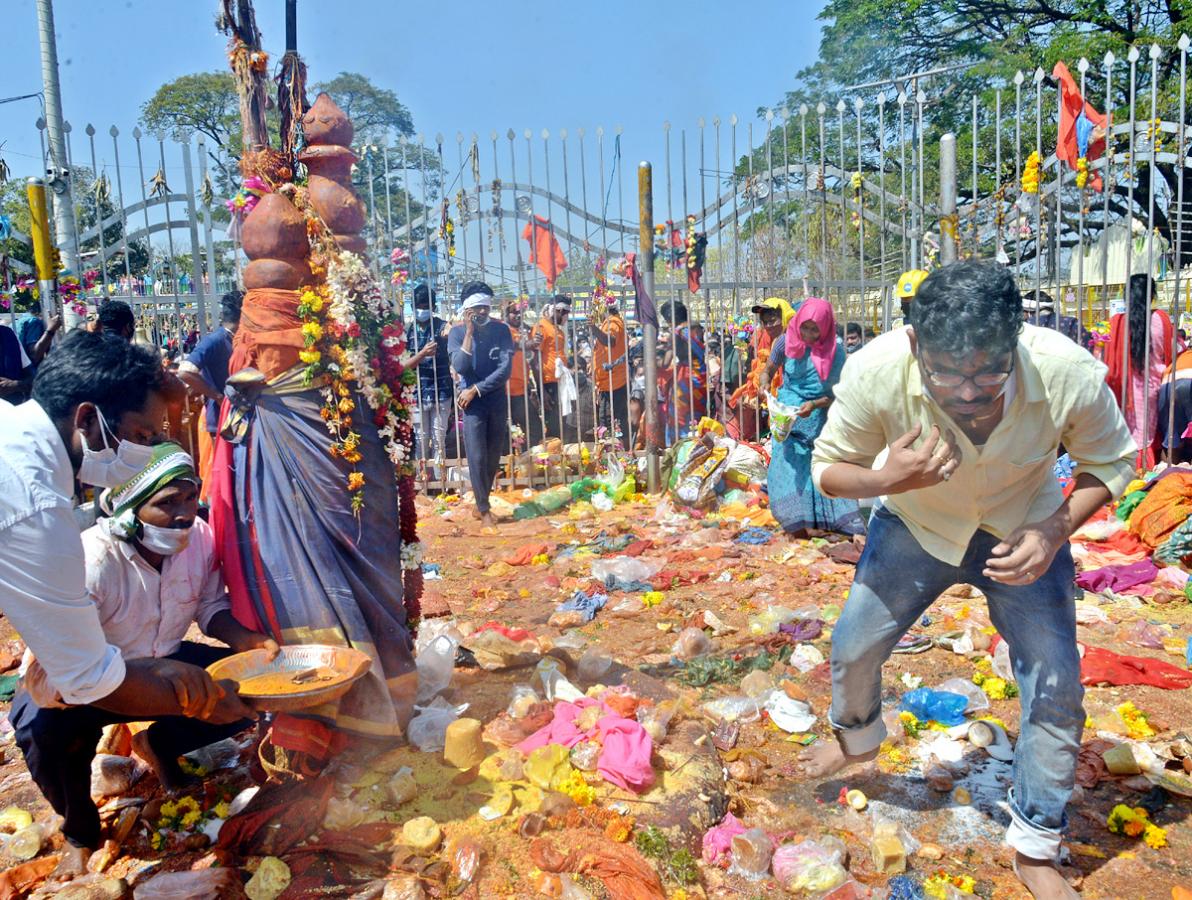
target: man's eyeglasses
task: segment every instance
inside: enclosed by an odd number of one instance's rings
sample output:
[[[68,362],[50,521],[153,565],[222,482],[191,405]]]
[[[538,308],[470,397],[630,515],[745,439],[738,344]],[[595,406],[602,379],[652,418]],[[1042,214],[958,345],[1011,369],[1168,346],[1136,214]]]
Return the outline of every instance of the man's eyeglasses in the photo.
[[[931,384],[937,387],[949,389],[959,388],[967,381],[971,381],[977,388],[986,389],[1001,387],[1007,382],[1013,371],[1013,359],[1010,369],[1004,372],[980,373],[971,376],[952,373],[941,373],[932,371],[920,355],[919,361]]]

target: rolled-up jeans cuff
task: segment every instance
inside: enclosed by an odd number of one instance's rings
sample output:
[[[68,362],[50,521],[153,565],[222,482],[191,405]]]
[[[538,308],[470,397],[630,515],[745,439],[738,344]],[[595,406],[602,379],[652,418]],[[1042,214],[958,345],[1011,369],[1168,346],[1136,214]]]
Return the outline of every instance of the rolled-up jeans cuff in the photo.
[[[1010,846],[1028,858],[1041,860],[1054,861],[1058,859],[1062,841],[1062,831],[1043,827],[1031,822],[1016,804],[1012,788],[1007,799],[1011,821],[1006,833],[1005,842]]]
[[[872,723],[859,727],[846,729],[829,720],[837,739],[845,753],[850,756],[862,755],[878,749],[887,736],[887,729],[880,715]]]

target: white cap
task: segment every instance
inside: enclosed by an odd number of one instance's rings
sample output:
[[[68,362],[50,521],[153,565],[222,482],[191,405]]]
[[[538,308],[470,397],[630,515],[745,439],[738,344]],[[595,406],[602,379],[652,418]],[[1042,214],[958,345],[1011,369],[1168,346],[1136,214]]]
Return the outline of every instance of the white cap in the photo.
[[[462,305],[462,310],[465,311],[482,306],[491,307],[493,303],[493,297],[482,292],[476,292],[464,298]]]

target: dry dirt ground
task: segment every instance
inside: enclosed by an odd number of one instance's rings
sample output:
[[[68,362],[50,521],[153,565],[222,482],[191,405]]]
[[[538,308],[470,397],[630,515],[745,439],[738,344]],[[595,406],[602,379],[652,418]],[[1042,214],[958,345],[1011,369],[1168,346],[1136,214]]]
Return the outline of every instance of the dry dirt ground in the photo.
[[[663,560],[679,580],[661,587],[662,603],[628,614],[613,611],[618,601],[641,594],[612,593],[608,605],[578,631],[583,641],[610,654],[616,663],[600,681],[635,685],[643,693],[658,690],[685,701],[670,728],[674,741],[712,732],[716,720],[701,713],[702,703],[741,692],[739,677],[698,687],[684,685],[672,653],[678,632],[709,610],[731,630],[712,636],[712,654],[747,660],[763,649],[763,638],[750,634],[749,619],[773,603],[808,612],[813,606],[828,627],[811,644],[826,657],[835,614],[845,601],[854,567],[830,561],[811,544],[776,534],[764,545],[737,543],[741,524],[676,516],[666,502],[650,499],[579,518],[569,514],[502,524],[494,531],[482,531],[466,506],[422,501],[421,531],[429,562],[439,565],[441,579],[427,581],[424,612],[475,626],[492,620],[555,641],[565,633],[548,622],[557,605],[590,583],[591,555],[558,558],[566,547],[626,534],[652,543],[640,558]],[[671,833],[676,847],[686,843],[698,858],[701,827],[726,804],[740,819],[786,841],[834,835],[850,850],[849,873],[864,887],[883,890],[890,881],[874,869],[869,850],[873,811],[896,820],[918,841],[939,848],[942,857],[911,856],[908,873],[919,880],[939,871],[973,878],[975,895],[990,898],[1026,898],[1009,869],[1010,853],[1000,842],[1007,818],[1003,799],[1010,769],[970,746],[957,782],[972,798],[937,792],[926,784],[915,750],[931,733],[887,749],[876,764],[821,781],[802,780],[793,765],[806,737],[788,735],[764,718],[742,726],[734,750],[721,753],[721,763],[746,761],[746,777],[693,791],[682,779],[683,764],[663,743],[656,755],[656,769],[669,771],[652,791],[638,798],[621,790],[602,794],[598,804],[630,811],[641,822],[680,823]],[[1082,792],[1071,806],[1066,844],[1086,898],[1170,898],[1173,885],[1192,886],[1192,801],[1113,778]],[[479,875],[459,895],[482,897],[538,897],[525,840],[509,818],[478,827],[484,850]],[[1150,687],[1092,687],[1086,691],[1087,739],[1114,719],[1113,709],[1128,699],[1146,713],[1161,740],[1192,729],[1192,690],[1168,691]],[[1079,629],[1081,641],[1132,655],[1177,658],[1127,643],[1128,630],[1139,620],[1171,624],[1174,638],[1192,634],[1192,615],[1184,602],[1158,606],[1092,598],[1103,608],[1111,622]],[[917,655],[896,655],[883,671],[883,703],[892,708],[917,676],[926,687],[976,673],[975,659],[935,647]],[[496,672],[458,667],[447,697],[471,704],[467,715],[489,722],[508,705],[513,686],[530,682],[533,669]],[[0,806],[19,805],[43,821],[50,812],[33,786],[7,728],[0,771]],[[780,662],[768,674],[791,695],[805,697],[818,717],[813,733],[824,740],[830,687],[825,665],[805,671]],[[1106,817],[1115,804],[1145,802],[1155,810],[1153,821],[1167,829],[1168,846],[1157,850],[1106,830]],[[773,879],[753,883],[714,867],[700,866],[700,883],[686,887],[686,897],[778,897],[785,893]],[[133,832],[111,872],[134,878],[148,869],[184,869],[202,854],[153,852],[144,832]],[[934,638],[984,615],[984,602],[960,593],[939,599],[917,631]],[[442,773],[428,796],[420,798],[421,810],[460,822],[480,805]],[[546,544],[549,562],[520,566],[496,565],[529,544]],[[990,712],[1018,734],[1018,702],[994,699]],[[870,808],[860,813],[839,802],[842,788],[862,790]],[[226,792],[247,783],[247,772],[215,779]],[[578,880],[594,897],[611,896],[599,880]],[[134,789],[141,798],[159,794],[151,775]],[[669,897],[684,897],[675,881],[665,881]],[[706,740],[696,738],[702,751],[711,752]]]

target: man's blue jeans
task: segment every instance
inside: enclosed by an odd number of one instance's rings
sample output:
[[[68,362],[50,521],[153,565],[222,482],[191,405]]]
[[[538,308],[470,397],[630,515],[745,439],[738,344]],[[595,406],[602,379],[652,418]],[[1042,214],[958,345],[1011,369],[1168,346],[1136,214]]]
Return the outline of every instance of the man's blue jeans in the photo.
[[[875,751],[887,734],[881,718],[881,669],[898,641],[943,591],[956,584],[971,584],[986,595],[991,621],[1007,644],[1020,693],[1021,725],[1015,755],[1009,803],[1012,819],[1006,842],[1030,858],[1054,859],[1058,854],[1084,721],[1073,595],[1074,564],[1067,544],[1058,552],[1047,574],[1029,586],[1009,586],[986,579],[981,573],[998,539],[983,530],[973,536],[961,566],[953,567],[926,553],[896,514],[878,506],[873,515],[866,544],[847,603],[832,636],[831,662],[833,697],[830,719],[845,752],[854,755]]]

